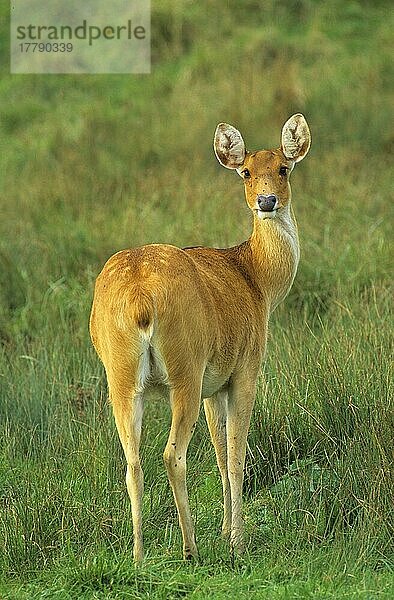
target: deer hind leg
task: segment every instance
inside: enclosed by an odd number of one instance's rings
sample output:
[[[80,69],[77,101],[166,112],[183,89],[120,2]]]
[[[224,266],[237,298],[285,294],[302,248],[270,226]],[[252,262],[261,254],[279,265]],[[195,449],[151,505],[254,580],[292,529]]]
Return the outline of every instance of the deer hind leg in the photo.
[[[129,496],[131,501],[134,545],[133,550],[133,557],[136,562],[141,562],[143,555],[142,519],[143,474],[139,452],[142,426],[143,406],[143,394],[138,381],[138,373],[141,367],[137,362],[134,368],[128,365],[117,364],[116,369],[108,373],[109,392],[116,424],[119,436],[127,462],[126,483]]]
[[[212,441],[215,450],[218,467],[222,480],[223,494],[224,514],[222,528],[222,534],[224,538],[230,536],[231,528],[231,496],[227,465],[228,460],[227,455],[227,422],[228,396],[227,392],[219,392],[213,397],[204,400],[204,406],[206,418]]]
[[[183,554],[186,559],[197,557],[197,549],[195,540],[193,519],[190,510],[186,481],[186,457],[188,446],[195,428],[198,417],[201,394],[201,386],[190,386],[171,390],[172,423],[170,432],[163,456],[170,484],[173,491],[183,538]]]
[[[242,513],[242,492],[247,438],[255,394],[255,380],[248,377],[234,377],[229,391],[227,431],[228,474],[231,492],[231,533],[230,540],[232,548],[239,553],[243,553],[244,545],[244,529]]]

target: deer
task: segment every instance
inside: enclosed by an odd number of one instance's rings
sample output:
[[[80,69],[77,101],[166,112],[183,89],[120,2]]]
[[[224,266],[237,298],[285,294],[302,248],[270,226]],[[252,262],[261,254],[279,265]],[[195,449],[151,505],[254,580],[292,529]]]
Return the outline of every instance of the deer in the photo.
[[[131,503],[133,534],[133,559],[138,564],[143,560],[142,505],[144,482],[140,451],[144,399],[151,388],[165,389],[171,405],[171,425],[163,456],[166,470],[176,505],[183,543],[183,558],[188,559],[198,558],[193,519],[189,504],[186,476],[187,451],[203,404],[223,488],[223,509],[222,535],[229,540],[232,553],[241,554],[245,548],[242,496],[247,439],[256,392],[256,386],[266,351],[268,324],[271,313],[289,292],[296,274],[300,254],[297,225],[291,204],[290,173],[309,151],[311,136],[305,117],[299,113],[290,117],[282,127],[280,148],[247,152],[241,133],[232,125],[219,123],[214,134],[214,150],[220,165],[237,172],[243,180],[246,202],[253,216],[253,229],[249,238],[238,246],[225,248],[197,247],[181,248],[168,244],[151,244],[119,251],[109,258],[96,280],[90,320],[90,332],[93,345],[104,366],[115,422],[127,464],[126,484]]]

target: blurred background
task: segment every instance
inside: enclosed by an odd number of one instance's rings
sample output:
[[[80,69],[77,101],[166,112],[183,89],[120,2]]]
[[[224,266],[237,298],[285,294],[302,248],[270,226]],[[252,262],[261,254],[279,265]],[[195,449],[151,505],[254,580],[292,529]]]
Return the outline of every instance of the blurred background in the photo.
[[[152,0],[152,71],[150,75],[10,75],[8,61],[8,6],[1,4],[0,159],[0,410],[1,421],[0,528],[7,545],[1,559],[4,573],[23,579],[27,568],[34,575],[39,568],[81,568],[81,557],[113,554],[128,556],[132,528],[123,515],[130,514],[123,481],[123,461],[107,404],[104,374],[89,344],[88,323],[94,280],[107,258],[118,249],[153,242],[224,247],[244,241],[252,229],[240,179],[218,165],[211,146],[217,122],[230,122],[241,131],[249,149],[278,147],[282,125],[295,111],[305,114],[312,133],[312,151],[292,175],[293,205],[298,220],[302,255],[294,288],[272,319],[267,363],[258,396],[250,438],[246,479],[246,512],[252,539],[265,565],[276,565],[279,557],[268,548],[284,549],[294,576],[301,570],[300,547],[338,543],[332,556],[353,556],[353,569],[387,567],[391,509],[389,472],[393,434],[390,389],[392,226],[392,14],[391,2],[366,0],[212,1]],[[147,410],[146,464],[149,541],[177,557],[175,516],[160,457],[165,443],[169,414],[157,400]],[[220,528],[220,486],[202,418],[190,451],[191,488],[201,547],[212,522]],[[332,561],[332,573],[342,570]]]
[[[390,128],[391,32],[390,14],[385,3],[302,0],[255,2],[194,2],[158,0],[152,3],[152,74],[136,76],[9,76],[5,61],[1,86],[1,221],[0,244],[2,272],[0,328],[3,338],[37,330],[36,304],[47,294],[65,295],[70,300],[79,285],[89,297],[91,278],[109,255],[119,248],[150,242],[227,245],[241,242],[250,232],[250,220],[238,178],[220,168],[213,155],[212,138],[217,121],[228,121],[241,130],[251,150],[279,145],[281,125],[294,112],[304,112],[312,130],[313,146],[309,158],[293,175],[294,204],[300,227],[303,251],[299,289],[311,285],[318,296],[337,278],[369,286],[372,276],[380,281],[389,263],[383,235],[389,231],[389,154],[394,139]],[[3,8],[2,56],[7,57],[7,9]]]

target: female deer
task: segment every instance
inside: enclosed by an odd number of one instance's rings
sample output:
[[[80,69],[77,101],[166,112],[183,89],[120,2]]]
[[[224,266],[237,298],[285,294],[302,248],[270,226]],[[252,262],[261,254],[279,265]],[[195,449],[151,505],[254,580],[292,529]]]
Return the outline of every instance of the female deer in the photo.
[[[178,511],[185,559],[197,555],[193,523],[190,511],[186,483],[186,453],[197,419],[202,398],[222,480],[224,501],[223,535],[229,536],[232,545],[239,553],[243,548],[242,491],[246,444],[257,380],[266,345],[269,315],[291,288],[299,260],[297,228],[292,209],[289,176],[296,163],[304,158],[310,148],[310,131],[302,114],[295,114],[283,125],[280,149],[248,153],[239,130],[225,123],[218,124],[213,146],[219,162],[227,168],[235,170],[243,178],[247,203],[253,215],[254,225],[250,238],[239,246],[223,249],[201,247],[182,249],[169,245],[149,245],[119,252],[110,258],[97,279],[90,322],[92,341],[105,367],[116,424],[127,462],[127,487],[132,507],[135,561],[141,561],[143,554],[141,511],[143,476],[139,454],[144,396],[149,387],[164,384],[169,392],[172,411],[172,425],[163,456]]]

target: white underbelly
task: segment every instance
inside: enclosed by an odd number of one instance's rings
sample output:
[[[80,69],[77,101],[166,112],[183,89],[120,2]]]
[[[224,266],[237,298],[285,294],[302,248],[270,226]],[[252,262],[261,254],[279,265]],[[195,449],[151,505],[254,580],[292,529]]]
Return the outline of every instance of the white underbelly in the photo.
[[[155,388],[167,391],[171,386],[165,364],[159,352],[151,347],[148,341],[141,355],[139,374],[139,392],[149,388]],[[205,369],[202,379],[201,398],[207,398],[213,395],[227,385],[229,377],[227,375],[219,374],[208,364]]]
[[[219,375],[212,370],[208,365],[206,369],[203,377],[202,388],[202,398],[207,398],[213,395],[227,385],[228,381],[227,377],[221,374]]]

